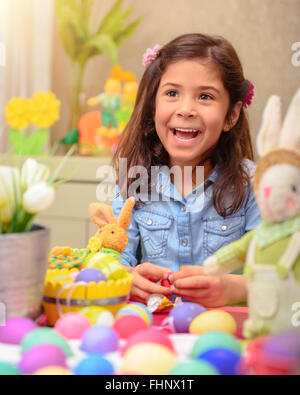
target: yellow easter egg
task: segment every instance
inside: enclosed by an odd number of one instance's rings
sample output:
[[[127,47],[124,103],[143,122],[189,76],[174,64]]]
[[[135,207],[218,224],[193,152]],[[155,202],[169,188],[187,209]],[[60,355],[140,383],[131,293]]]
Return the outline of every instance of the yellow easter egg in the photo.
[[[72,375],[72,373],[68,370],[64,368],[60,367],[46,367],[41,369],[40,369],[34,373],[34,375],[43,376],[63,376]]]
[[[122,373],[131,373],[133,372],[137,374],[148,375],[164,375],[168,373],[177,363],[175,354],[169,349],[163,346],[158,344],[148,343],[140,343],[133,346],[127,350],[124,356],[123,361]]]
[[[114,317],[113,317],[112,313],[103,307],[97,306],[91,306],[84,308],[79,311],[80,314],[85,316],[88,320],[92,326],[99,325],[109,326],[112,326],[114,321]],[[102,318],[100,317],[103,316]]]
[[[194,318],[194,319],[191,323],[188,331],[192,334],[200,335],[208,332],[215,331],[226,333],[233,335],[237,332],[237,326],[236,322],[232,316],[228,313],[224,311],[218,310],[211,310],[205,312]]]

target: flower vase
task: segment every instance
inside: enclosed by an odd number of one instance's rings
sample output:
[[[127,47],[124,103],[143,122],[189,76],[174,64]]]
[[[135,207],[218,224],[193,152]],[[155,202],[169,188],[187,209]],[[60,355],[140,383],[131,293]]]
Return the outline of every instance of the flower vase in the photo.
[[[38,225],[33,225],[31,232],[0,235],[0,312],[5,315],[4,320],[13,317],[22,317],[37,318],[41,311],[41,306],[43,295],[44,285],[48,263],[48,256],[50,241],[50,230]]]

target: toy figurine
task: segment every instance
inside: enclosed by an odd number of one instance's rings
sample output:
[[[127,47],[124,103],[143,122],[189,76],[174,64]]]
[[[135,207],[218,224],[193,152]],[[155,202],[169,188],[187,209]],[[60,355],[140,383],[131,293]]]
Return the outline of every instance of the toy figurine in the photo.
[[[214,274],[218,275],[238,269],[246,263],[244,273],[248,280],[248,294],[249,318],[244,325],[244,335],[248,338],[259,334],[276,333],[280,331],[288,330],[293,327],[293,306],[300,301],[300,88],[291,102],[283,126],[281,122],[281,104],[279,96],[272,96],[269,100],[265,109],[261,128],[257,140],[258,152],[261,157],[258,163],[254,179],[254,191],[262,219],[261,224],[254,230],[246,234],[239,240],[221,249],[213,256],[208,258],[204,263],[204,274]]]

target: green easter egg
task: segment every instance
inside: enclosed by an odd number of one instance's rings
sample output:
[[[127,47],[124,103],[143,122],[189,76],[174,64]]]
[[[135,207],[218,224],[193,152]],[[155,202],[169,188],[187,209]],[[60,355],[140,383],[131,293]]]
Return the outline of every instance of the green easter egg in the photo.
[[[226,333],[219,332],[215,332],[211,331],[213,332],[208,332],[200,336],[196,341],[193,347],[192,354],[191,356],[196,359],[197,357],[210,349],[217,348],[224,348],[228,350],[232,351],[241,356],[242,350],[241,345],[237,339],[233,336]]]
[[[50,344],[61,348],[67,357],[72,357],[73,353],[67,341],[63,337],[56,333],[54,329],[48,328],[39,328],[32,331],[27,334],[22,341],[21,345],[22,355],[28,350],[35,346],[45,344]]]
[[[215,367],[209,363],[204,361],[185,361],[187,362],[182,362],[177,364],[170,372],[169,375],[219,375],[219,374]]]
[[[114,261],[114,262],[109,263],[108,267],[109,267],[110,274],[109,275],[108,280],[116,280],[124,278],[127,276],[127,272],[123,267],[118,261]]]
[[[13,365],[9,363],[4,362],[0,362],[0,376],[14,376],[21,375],[21,373],[16,366]]]

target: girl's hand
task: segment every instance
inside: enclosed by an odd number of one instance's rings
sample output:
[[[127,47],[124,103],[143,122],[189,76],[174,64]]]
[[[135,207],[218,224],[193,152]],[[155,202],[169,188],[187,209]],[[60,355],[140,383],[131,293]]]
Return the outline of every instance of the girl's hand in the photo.
[[[168,278],[168,274],[173,272],[169,269],[154,265],[148,262],[136,266],[135,268],[130,268],[128,271],[132,273],[134,277],[130,298],[132,301],[136,301],[146,303],[148,298],[153,294],[161,294],[166,296],[170,296],[171,292],[169,288],[161,286],[155,283],[161,280],[165,280]]]
[[[238,303],[246,300],[247,296],[246,280],[245,280],[244,276],[235,275],[213,276],[207,276],[203,274],[203,268],[199,266],[184,266],[178,272],[173,274],[169,279],[174,282],[170,290],[175,294],[191,301],[202,305],[205,307],[221,307],[229,304]]]

